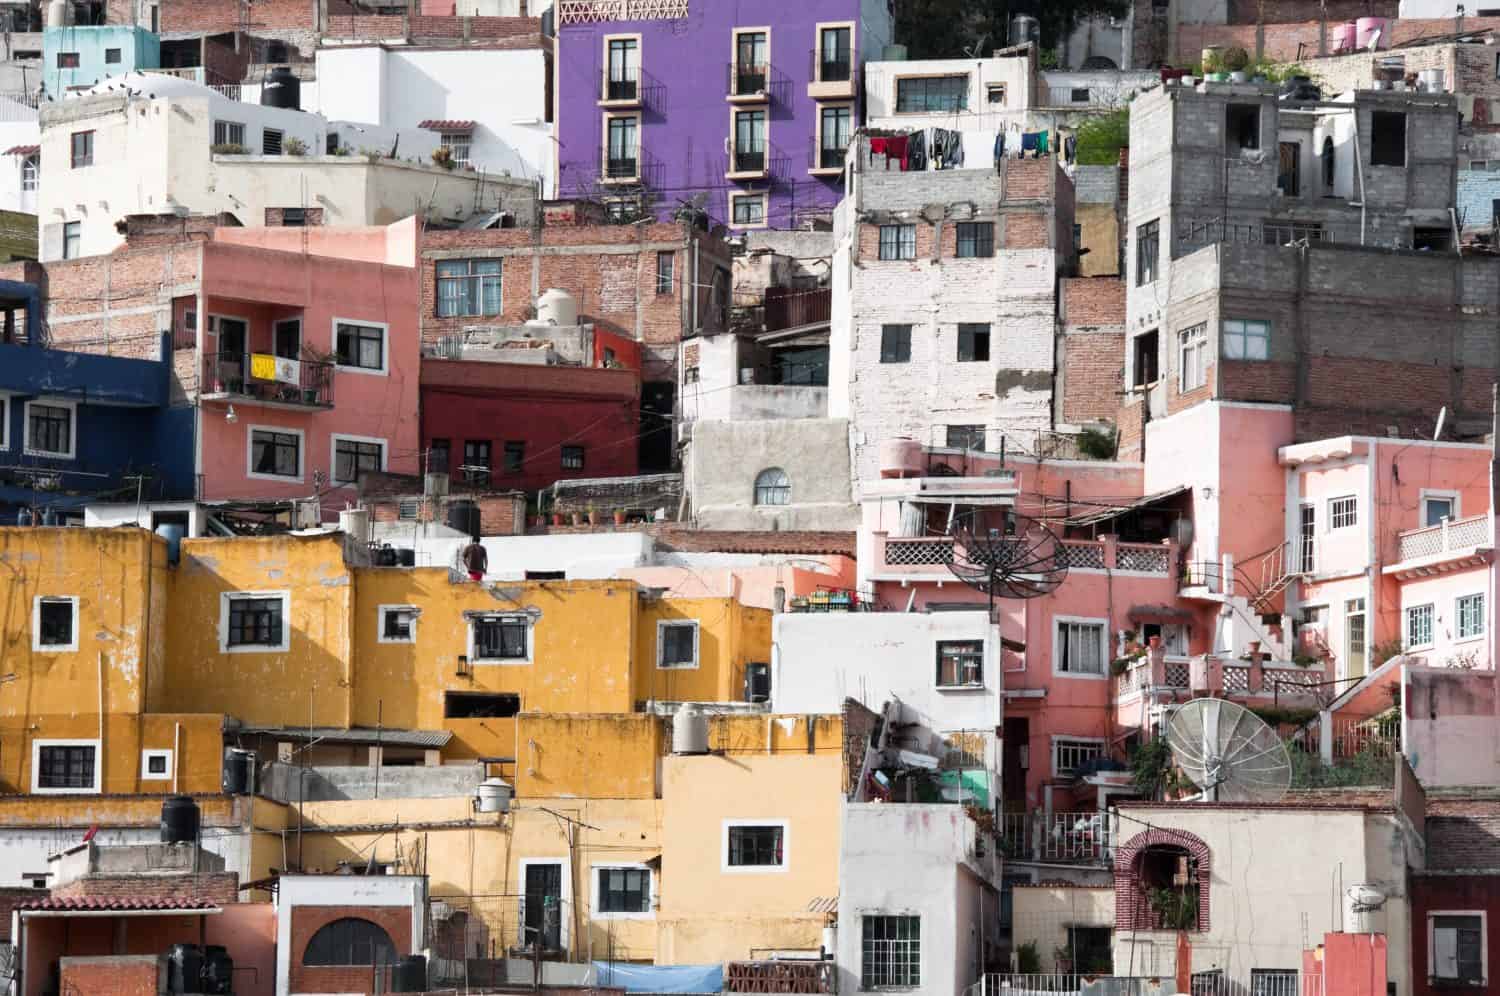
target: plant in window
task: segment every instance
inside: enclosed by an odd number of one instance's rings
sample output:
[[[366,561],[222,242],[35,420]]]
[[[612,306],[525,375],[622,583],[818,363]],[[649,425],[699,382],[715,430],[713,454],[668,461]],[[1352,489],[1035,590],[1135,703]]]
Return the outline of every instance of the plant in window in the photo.
[[[1160,887],[1149,890],[1147,898],[1151,908],[1159,919],[1161,929],[1174,930],[1186,930],[1195,929],[1197,922],[1198,899],[1196,886],[1189,885],[1181,888]]]
[[[300,157],[306,155],[308,147],[304,141],[295,137],[286,137],[282,143],[282,148],[283,154],[287,155]]]
[[[230,155],[243,155],[248,154],[248,150],[246,146],[238,143],[227,142],[225,143],[218,143],[211,146],[211,153],[215,154]]]
[[[451,171],[455,169],[457,165],[452,153],[452,150],[446,146],[439,146],[431,152],[432,161],[437,165],[447,170]]]

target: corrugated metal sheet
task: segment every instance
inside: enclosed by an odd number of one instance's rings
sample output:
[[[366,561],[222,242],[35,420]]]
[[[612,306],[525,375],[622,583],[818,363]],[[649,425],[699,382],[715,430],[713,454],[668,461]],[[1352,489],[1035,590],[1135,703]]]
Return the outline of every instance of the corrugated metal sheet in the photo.
[[[272,736],[287,740],[300,741],[318,740],[329,743],[362,744],[374,744],[378,742],[383,745],[435,749],[446,746],[453,736],[450,730],[418,730],[354,728],[243,727],[238,731],[244,734]]]

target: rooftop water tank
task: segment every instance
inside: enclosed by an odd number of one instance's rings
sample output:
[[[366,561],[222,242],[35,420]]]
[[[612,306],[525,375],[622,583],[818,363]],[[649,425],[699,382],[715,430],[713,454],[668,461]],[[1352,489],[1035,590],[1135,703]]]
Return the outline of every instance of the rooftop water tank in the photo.
[[[1009,44],[1013,46],[1029,43],[1040,43],[1040,24],[1036,17],[1025,14],[1015,14],[1010,21]]]
[[[503,813],[509,811],[513,790],[509,784],[499,777],[485,778],[479,785],[477,792],[477,810],[482,813]]]
[[[1359,934],[1385,933],[1385,913],[1384,908],[1387,898],[1384,892],[1377,886],[1366,884],[1357,884],[1346,888],[1344,899],[1344,920],[1341,932]]]
[[[162,802],[160,821],[160,838],[163,843],[183,843],[196,841],[198,835],[200,820],[199,808],[191,797],[179,795],[169,797]]]
[[[340,511],[339,516],[339,525],[342,532],[361,543],[368,543],[370,539],[370,516],[368,510],[363,508],[353,508]]]
[[[260,95],[260,103],[265,106],[296,110],[300,110],[300,80],[287,66],[278,66],[271,71],[264,80]]]
[[[1361,17],[1356,20],[1356,45],[1360,48],[1370,47],[1373,41],[1376,49],[1388,49],[1390,45],[1390,33],[1387,19],[1380,17]]]
[[[887,44],[882,47],[881,61],[893,61],[902,62],[907,61],[908,55],[908,51],[907,46],[899,44]]]
[[[568,292],[555,288],[550,288],[539,297],[536,305],[537,319],[552,325],[565,326],[573,326],[577,324],[577,302]]]
[[[693,703],[685,703],[679,709],[674,718],[673,727],[673,753],[680,755],[708,754],[708,720],[700,708]]]
[[[1356,47],[1357,31],[1356,21],[1348,21],[1335,26],[1331,32],[1333,54],[1338,54],[1352,51]]]

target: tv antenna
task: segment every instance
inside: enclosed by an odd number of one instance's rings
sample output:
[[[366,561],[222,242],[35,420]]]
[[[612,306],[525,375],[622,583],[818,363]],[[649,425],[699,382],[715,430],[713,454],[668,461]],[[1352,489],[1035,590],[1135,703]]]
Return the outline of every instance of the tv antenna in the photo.
[[[1287,748],[1275,731],[1263,720],[1236,703],[1220,699],[1194,699],[1176,708],[1165,734],[1176,764],[1201,791],[1201,801],[1275,803],[1282,798],[1290,786],[1291,764]]]

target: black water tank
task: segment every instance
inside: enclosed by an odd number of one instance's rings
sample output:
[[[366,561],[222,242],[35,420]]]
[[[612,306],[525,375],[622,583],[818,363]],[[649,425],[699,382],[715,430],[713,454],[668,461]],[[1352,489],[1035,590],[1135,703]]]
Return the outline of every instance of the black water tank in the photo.
[[[209,945],[204,948],[204,956],[202,970],[202,992],[216,996],[223,996],[232,992],[232,984],[233,962],[225,947],[216,945]]]
[[[171,946],[168,951],[168,971],[167,990],[172,993],[199,993],[202,988],[203,951],[197,945],[178,943]]]
[[[447,510],[447,525],[467,536],[473,537],[481,535],[481,522],[479,508],[475,502],[468,500],[454,500],[449,502]]]
[[[222,789],[227,795],[248,795],[253,793],[256,759],[255,752],[236,748],[228,748],[225,753],[222,775]]]
[[[394,970],[392,980],[392,992],[425,992],[427,988],[427,965],[425,956],[418,954],[401,957]]]
[[[400,566],[405,567],[415,567],[415,549],[411,548],[398,548],[397,552]]]
[[[287,109],[300,109],[300,80],[288,67],[278,66],[269,73],[263,82],[259,102],[264,106],[268,106]]]
[[[191,797],[178,795],[167,798],[162,805],[160,821],[160,836],[163,843],[180,843],[197,841],[200,821],[199,807]]]
[[[758,662],[746,663],[745,678],[745,701],[749,703],[763,703],[768,701],[770,696],[770,675],[769,664]]]

